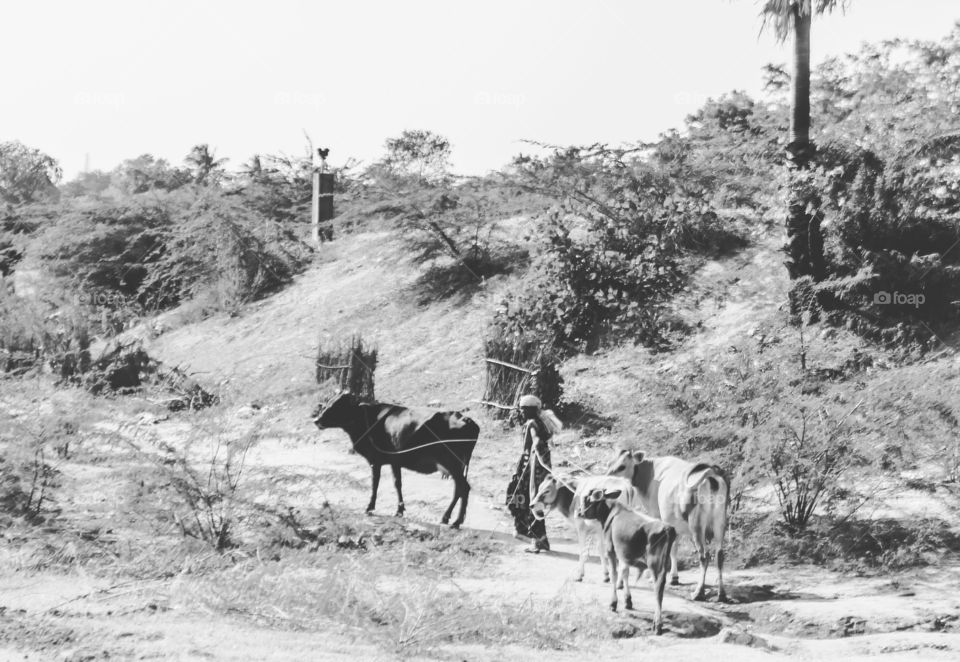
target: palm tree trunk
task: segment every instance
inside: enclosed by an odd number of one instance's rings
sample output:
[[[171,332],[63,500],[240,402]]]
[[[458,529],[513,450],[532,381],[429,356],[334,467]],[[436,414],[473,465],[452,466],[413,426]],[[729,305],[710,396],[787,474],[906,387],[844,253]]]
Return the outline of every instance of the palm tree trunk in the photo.
[[[790,142],[788,149],[795,163],[801,168],[805,167],[809,157],[810,101],[810,42],[811,12],[800,12],[798,5],[794,7],[794,66],[792,96],[792,111],[790,129]]]
[[[790,142],[787,147],[787,159],[793,167],[789,184],[787,229],[786,264],[791,279],[808,276],[817,282],[825,277],[825,267],[821,226],[822,217],[817,210],[819,204],[814,191],[805,185],[803,171],[807,169],[813,157],[814,148],[809,139],[810,123],[810,32],[812,11],[801,11],[798,5],[794,5],[794,65],[792,110],[790,128]]]

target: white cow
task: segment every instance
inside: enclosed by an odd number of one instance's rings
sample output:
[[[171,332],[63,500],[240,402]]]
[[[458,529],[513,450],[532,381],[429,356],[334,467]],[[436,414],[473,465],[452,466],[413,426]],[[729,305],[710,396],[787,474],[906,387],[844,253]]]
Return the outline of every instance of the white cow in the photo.
[[[724,539],[727,526],[727,508],[729,500],[729,483],[720,467],[702,463],[695,464],[673,456],[646,459],[642,451],[625,451],[619,453],[607,472],[608,476],[627,478],[637,491],[644,511],[674,527],[680,535],[686,535],[692,539],[699,557],[701,572],[700,582],[692,594],[692,600],[704,600],[706,574],[709,561],[709,544],[717,543],[718,601],[726,601],[726,595],[723,583]],[[671,548],[671,584],[678,585],[677,545]]]
[[[577,534],[579,546],[579,565],[573,580],[580,582],[584,578],[585,565],[589,555],[591,538],[595,538],[600,543],[602,534],[601,523],[595,520],[582,518],[578,513],[584,496],[597,489],[618,489],[623,491],[618,500],[628,508],[641,508],[639,496],[627,481],[606,476],[585,476],[574,478],[561,478],[552,473],[541,484],[531,503],[531,511],[534,517],[543,520],[550,511],[555,510],[565,517],[574,528]],[[603,581],[607,582],[610,578],[607,556],[601,548],[600,558],[603,570]]]

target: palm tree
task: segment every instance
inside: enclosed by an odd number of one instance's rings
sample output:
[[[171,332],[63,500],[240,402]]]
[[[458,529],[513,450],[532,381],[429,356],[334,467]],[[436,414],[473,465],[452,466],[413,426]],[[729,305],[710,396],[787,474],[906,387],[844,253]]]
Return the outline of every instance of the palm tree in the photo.
[[[222,172],[223,165],[229,159],[216,159],[215,150],[211,150],[208,144],[198,144],[193,147],[185,159],[185,163],[192,168],[194,181],[200,184],[212,179],[214,184]]]
[[[787,159],[796,171],[802,171],[809,166],[815,154],[815,147],[810,140],[810,38],[812,15],[830,12],[838,6],[844,7],[848,0],[765,0],[761,12],[764,28],[771,26],[779,41],[784,42],[792,35],[794,40],[794,62],[790,130],[790,140],[787,146]],[[790,186],[786,226],[788,239],[786,265],[791,279],[808,276],[819,282],[825,275],[825,267],[820,214],[808,210],[818,207],[802,189],[802,178],[795,173]]]

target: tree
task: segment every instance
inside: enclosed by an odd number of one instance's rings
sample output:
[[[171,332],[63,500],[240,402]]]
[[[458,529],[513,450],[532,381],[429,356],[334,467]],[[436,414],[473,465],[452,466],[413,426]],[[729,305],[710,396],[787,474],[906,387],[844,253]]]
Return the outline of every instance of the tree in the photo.
[[[112,180],[110,173],[99,170],[93,170],[78,174],[76,178],[64,184],[62,188],[63,194],[69,198],[73,198],[87,196],[96,197],[102,194],[110,187]]]
[[[228,159],[216,159],[215,150],[211,150],[208,144],[199,144],[194,146],[185,158],[185,164],[190,168],[193,181],[198,184],[210,183],[217,184],[223,174],[223,166]]]
[[[164,190],[174,190],[190,182],[191,175],[186,170],[171,167],[166,160],[156,158],[150,154],[144,154],[133,159],[124,160],[112,173],[117,188],[124,193],[135,194],[157,189]]]
[[[427,130],[405,130],[399,137],[388,139],[386,143],[387,154],[378,165],[394,175],[414,177],[421,182],[438,180],[446,176],[452,146],[446,138]]]
[[[794,59],[789,142],[787,146],[787,160],[794,170],[791,177],[788,199],[788,214],[786,224],[788,241],[786,266],[791,279],[809,277],[820,281],[824,276],[823,239],[821,227],[822,218],[815,210],[818,206],[811,196],[814,192],[804,185],[803,171],[807,168],[814,156],[815,148],[810,139],[810,34],[813,13],[822,14],[846,4],[845,0],[766,0],[761,11],[765,27],[771,26],[778,40],[782,42],[793,36]]]
[[[56,160],[34,148],[28,147],[17,141],[0,143],[0,202],[13,206],[35,202],[44,197],[57,194],[55,186],[62,176],[62,172]]]

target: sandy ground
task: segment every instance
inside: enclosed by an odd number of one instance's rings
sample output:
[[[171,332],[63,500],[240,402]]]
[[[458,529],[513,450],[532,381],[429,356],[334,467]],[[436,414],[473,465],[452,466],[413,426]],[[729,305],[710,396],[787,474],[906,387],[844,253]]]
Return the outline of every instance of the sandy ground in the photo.
[[[594,654],[613,661],[662,652],[677,660],[694,659],[864,659],[882,654],[885,659],[958,659],[960,652],[960,599],[956,596],[960,567],[934,567],[888,577],[849,577],[811,566],[730,570],[726,574],[730,604],[688,601],[697,570],[683,569],[680,587],[670,587],[664,601],[665,635],[649,637],[653,596],[645,579],[635,580],[633,612],[607,613],[610,587],[600,581],[600,565],[593,557],[583,583],[571,582],[578,548],[564,519],[552,515],[548,524],[554,550],[538,556],[522,553],[523,543],[512,539],[512,524],[499,499],[510,466],[503,466],[504,447],[514,442],[512,434],[478,448],[471,477],[474,489],[464,530],[508,542],[505,554],[489,563],[482,576],[456,577],[456,585],[484,603],[495,605],[533,601],[562,604],[563,608],[606,615],[611,636],[596,641]],[[178,598],[178,586],[162,582],[129,583],[117,586],[79,571],[67,575],[48,572],[13,573],[0,577],[0,660],[107,659],[301,660],[392,659],[392,655],[332,626],[330,631],[294,631],[258,625],[240,617],[202,611]],[[254,472],[298,471],[313,488],[303,491],[304,504],[325,496],[334,507],[354,507],[365,500],[369,473],[361,458],[347,452],[347,440],[338,431],[327,431],[305,446],[270,438],[258,445],[249,460]],[[432,528],[449,498],[453,484],[438,477],[404,473],[408,519]],[[431,652],[427,658],[483,660],[526,659],[583,660],[584,650],[544,651],[508,646],[493,650],[472,646],[445,646]],[[377,517],[389,517],[396,504],[392,483],[382,481]],[[323,484],[333,473],[343,477],[335,485]],[[177,421],[159,423],[175,431]],[[444,536],[467,535],[444,530]]]

